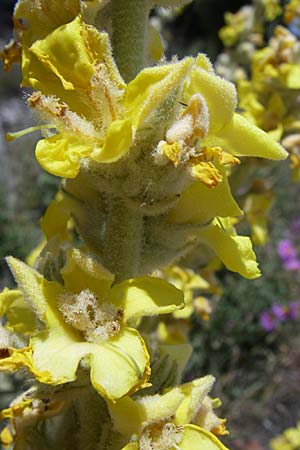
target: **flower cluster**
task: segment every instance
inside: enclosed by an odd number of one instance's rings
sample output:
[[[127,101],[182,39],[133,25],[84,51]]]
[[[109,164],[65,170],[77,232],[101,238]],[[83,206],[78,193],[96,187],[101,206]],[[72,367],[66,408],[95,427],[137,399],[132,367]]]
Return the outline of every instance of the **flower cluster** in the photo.
[[[251,6],[243,7],[235,14],[229,14],[225,16],[226,26],[221,29],[220,35],[226,48],[219,57],[216,65],[217,71],[227,79],[236,82],[238,90],[240,113],[251,122],[267,132],[272,137],[281,143],[288,151],[293,181],[298,181],[300,172],[299,95],[299,73],[300,68],[299,49],[299,1],[286,1],[282,9],[278,1],[254,1]],[[245,213],[245,218],[250,225],[253,241],[259,245],[265,244],[268,239],[268,218],[274,199],[271,182],[256,178],[256,172],[261,166],[261,162],[257,160],[247,163],[245,167],[232,167],[232,180],[243,180],[244,188],[241,190],[239,185],[234,185],[234,193],[238,195]],[[232,35],[231,28],[235,32],[233,40],[228,42],[227,37]],[[232,28],[231,24],[239,24]],[[264,36],[269,36],[267,42]]]
[[[245,155],[278,160],[286,158],[286,151],[268,135],[236,112],[237,98],[233,84],[218,76],[205,55],[154,63],[158,41],[150,28],[144,26],[153,5],[178,5],[177,1],[142,2],[115,0],[97,2],[70,0],[63,6],[56,0],[19,0],[15,10],[16,42],[3,52],[7,67],[17,60],[15,49],[22,61],[22,85],[33,89],[27,103],[42,124],[8,135],[10,140],[32,131],[43,130],[35,152],[38,162],[48,172],[62,178],[60,189],[41,220],[44,240],[25,263],[8,256],[7,261],[17,285],[13,290],[5,289],[0,297],[0,310],[4,325],[1,335],[0,370],[12,373],[22,369],[33,385],[0,414],[8,423],[1,433],[2,444],[7,447],[14,444],[16,449],[61,448],[120,450],[226,449],[216,435],[227,434],[224,423],[213,411],[221,402],[208,396],[214,381],[210,375],[185,384],[181,383],[182,373],[192,350],[186,340],[171,339],[168,327],[171,321],[186,319],[194,310],[207,319],[211,306],[199,294],[205,291],[217,294],[215,286],[187,267],[183,269],[173,266],[183,255],[193,260],[193,252],[202,256],[202,268],[216,257],[230,270],[252,280],[260,275],[250,238],[237,235],[234,224],[242,211],[231,193],[229,174]],[[254,210],[249,206],[247,212],[250,218]],[[158,318],[167,314],[165,322]]]
[[[217,66],[219,72],[229,79],[238,81],[238,87],[240,106],[243,111],[243,115],[282,143],[290,155],[290,163],[294,181],[299,180],[299,113],[299,101],[298,97],[299,79],[299,5],[298,0],[287,2],[280,18],[280,6],[268,1],[271,14],[267,15],[270,21],[274,19],[281,20],[282,25],[276,26],[271,37],[268,42],[264,44],[262,33],[260,41],[253,42],[251,31],[264,29],[261,25],[264,15],[259,13],[259,2],[254,3],[254,7],[249,7],[248,16],[253,18],[247,22],[241,21],[240,33],[244,33],[243,46],[248,48],[247,58],[239,56],[241,43],[234,42],[228,52],[221,55]],[[243,9],[235,15],[243,17]],[[226,26],[221,33],[221,38],[226,30]],[[235,72],[229,72],[227,66]],[[228,45],[225,38],[224,45]]]

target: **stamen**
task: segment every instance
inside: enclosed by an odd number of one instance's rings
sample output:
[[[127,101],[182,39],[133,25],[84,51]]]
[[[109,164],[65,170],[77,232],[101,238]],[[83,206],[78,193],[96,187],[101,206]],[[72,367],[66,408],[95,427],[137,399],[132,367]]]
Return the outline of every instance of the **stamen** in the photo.
[[[162,422],[160,423],[156,423],[144,429],[143,433],[139,441],[139,450],[170,450],[172,449],[181,450],[179,445],[182,439],[183,430],[183,426],[177,426],[173,423],[167,422],[169,423]]]
[[[6,134],[6,140],[9,141],[13,141],[23,136],[39,130],[48,129],[56,129],[56,126],[51,124],[46,124],[44,125],[39,125],[31,127],[15,132],[10,132]]]
[[[86,341],[91,342],[100,343],[105,342],[114,336],[120,331],[123,314],[122,310],[117,308],[113,305],[108,303],[100,302],[99,298],[92,292],[88,290],[84,290],[77,295],[67,292],[60,296],[58,308],[64,317],[65,321],[82,333]]]

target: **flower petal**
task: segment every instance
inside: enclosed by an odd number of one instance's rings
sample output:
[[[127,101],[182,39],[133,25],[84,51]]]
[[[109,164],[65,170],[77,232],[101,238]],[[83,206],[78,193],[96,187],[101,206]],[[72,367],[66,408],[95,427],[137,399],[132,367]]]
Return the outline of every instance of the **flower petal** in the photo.
[[[103,147],[99,147],[95,148],[91,156],[95,161],[103,163],[110,163],[116,161],[122,157],[128,151],[133,140],[133,134],[131,120],[128,119],[124,120],[116,120],[112,122],[108,129],[105,139]]]
[[[114,103],[111,99],[116,99],[118,95],[122,97],[125,87],[112,56],[108,35],[104,33],[99,33],[97,29],[84,23],[79,15],[71,22],[57,28],[44,39],[38,40],[28,49],[24,46],[22,64],[23,80],[22,85],[30,86],[46,95],[54,96],[67,103],[71,110],[90,119],[94,119],[96,110],[96,119],[101,122],[102,118],[100,105],[93,99],[97,94],[97,100],[101,97],[101,106],[110,110]],[[94,87],[98,88],[95,93],[90,95]],[[104,71],[106,82],[102,80]],[[102,81],[98,81],[99,75]]]
[[[117,431],[126,436],[126,435],[139,434],[143,428],[149,425],[163,421],[171,417],[175,414],[178,407],[184,398],[184,395],[179,388],[172,388],[170,391],[162,395],[161,394],[140,397],[136,400],[133,400],[127,397],[113,404],[108,405],[110,414],[115,428]],[[130,421],[128,421],[128,417],[130,414]]]
[[[150,374],[150,358],[144,342],[137,330],[129,328],[124,328],[115,338],[106,342],[101,345],[101,351],[94,352],[90,359],[91,371],[91,381],[96,390],[107,398],[114,400],[148,386],[148,381]]]
[[[35,153],[38,161],[42,168],[54,175],[66,178],[75,178],[79,172],[80,166],[80,159],[89,156],[93,150],[93,146],[89,143],[78,140],[73,137],[61,134],[57,134],[49,138],[40,140],[37,144]]]
[[[161,111],[163,103],[169,102],[168,108],[173,108],[179,92],[185,78],[193,62],[193,58],[186,58],[178,63],[174,63],[143,69],[137,76],[137,77],[128,84],[125,102],[129,113],[133,118],[133,125],[137,128],[141,127],[146,120],[154,115],[160,115],[160,122],[163,118],[165,124],[166,120],[165,115],[166,111]],[[165,127],[169,126],[166,122]],[[178,104],[175,106],[178,108]]]
[[[250,279],[254,279],[260,276],[260,273],[254,252],[253,251],[251,241],[249,237],[235,235],[227,233],[224,229],[216,225],[213,225],[200,231],[199,234],[205,243],[210,247],[211,247],[216,254],[222,261],[228,269],[234,272],[237,272],[246,278]]]
[[[210,132],[218,132],[232,119],[237,103],[237,97],[236,90],[233,84],[208,70],[203,69],[197,64],[195,64],[186,83],[184,93],[184,100],[187,101],[190,97],[196,93],[200,93],[204,98],[208,107],[210,120]]]
[[[139,405],[141,418],[143,427],[166,420],[175,415],[176,412],[179,406],[184,399],[184,395],[179,388],[176,387],[171,389],[165,393],[161,395],[157,394],[152,396],[147,396],[141,397],[136,401]]]
[[[137,402],[130,397],[126,396],[113,403],[111,402],[108,403],[108,407],[113,426],[115,430],[125,436],[130,436],[137,433],[141,430],[141,424],[142,422],[140,414],[140,410]],[[130,420],[127,418],[130,417]]]
[[[142,316],[164,314],[170,313],[183,307],[184,303],[183,293],[173,285],[161,279],[152,277],[145,276],[127,280],[114,286],[111,290],[109,296],[111,302],[116,306],[120,306],[123,310],[125,320],[137,319]]]
[[[73,90],[77,88],[81,88],[85,89],[89,87],[90,80],[94,73],[94,65],[97,59],[97,48],[88,45],[86,33],[88,28],[82,21],[79,15],[76,19],[69,23],[61,26],[48,35],[45,39],[36,41],[30,48],[30,52],[34,54],[45,67],[48,71],[53,73],[59,78],[65,90]]]
[[[0,318],[4,315],[6,320],[5,327],[7,329],[19,333],[25,334],[25,335],[33,333],[36,327],[36,319],[34,314],[27,303],[24,300],[22,293],[18,290],[10,290],[6,288],[0,294]]]
[[[43,216],[40,221],[41,227],[45,236],[49,240],[56,235],[59,235],[62,240],[68,240],[69,238],[68,224],[71,218],[71,201],[65,196],[60,192],[57,193],[54,200],[52,200]]]
[[[125,328],[113,339],[99,344],[86,342],[82,342],[81,337],[69,327],[57,327],[41,332],[32,339],[33,359],[35,368],[39,371],[47,371],[51,377],[50,384],[57,385],[75,380],[79,362],[87,355],[91,369],[91,381],[96,390],[105,397],[113,401],[129,393],[146,386],[149,375],[149,356],[144,343],[138,332],[133,329]]]
[[[23,33],[26,38],[26,42],[33,42],[38,39],[42,38],[61,25],[70,22],[80,11],[80,0],[69,0],[65,3],[63,8],[61,8],[61,0],[51,0],[51,2],[44,0],[39,1],[38,9],[36,6],[31,0],[19,0],[16,4],[14,12],[14,19],[27,22],[29,26]]]
[[[87,288],[99,296],[99,298],[103,300],[107,295],[115,276],[108,271],[92,256],[86,251],[79,249],[73,248],[67,251],[67,262],[60,272],[64,281],[66,290],[70,291],[74,293],[79,293]]]
[[[226,151],[228,151],[237,156],[254,156],[277,160],[281,160],[286,158],[288,154],[280,144],[275,141],[266,133],[251,123],[241,115],[235,114],[231,122],[213,137],[209,137],[205,140],[205,144],[221,146]]]
[[[228,450],[213,434],[201,428],[194,425],[184,425],[184,431],[182,439],[179,444],[180,449],[183,450]]]
[[[187,383],[180,386],[181,391],[185,394],[185,398],[176,411],[175,420],[176,425],[184,425],[193,422],[196,415],[204,399],[207,395],[211,389],[214,383],[214,377],[210,375],[194,380],[191,382]]]
[[[139,446],[138,442],[133,442],[135,443],[130,443],[126,445],[126,446],[121,449],[123,450],[139,450]]]
[[[243,214],[238,205],[232,196],[229,184],[226,176],[224,176],[223,181],[213,188],[209,188],[200,182],[195,182],[185,191],[183,193],[177,205],[171,211],[169,215],[169,221],[173,223],[195,223],[204,224],[216,216],[222,217],[235,216]]]

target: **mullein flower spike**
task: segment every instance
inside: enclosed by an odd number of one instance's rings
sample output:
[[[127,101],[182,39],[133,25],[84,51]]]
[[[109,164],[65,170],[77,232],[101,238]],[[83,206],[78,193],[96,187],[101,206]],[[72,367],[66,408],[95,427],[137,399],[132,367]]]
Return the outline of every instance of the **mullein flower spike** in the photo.
[[[33,381],[33,386],[2,411],[1,418],[9,421],[1,434],[2,445],[20,450],[58,447],[67,450],[75,438],[78,450],[94,449],[109,450],[227,450],[215,435],[226,435],[225,421],[213,413],[220,400],[208,397],[214,380],[210,375],[180,386],[182,372],[191,352],[186,330],[181,327],[194,310],[206,320],[211,312],[209,301],[197,294],[204,292],[220,293],[214,284],[191,270],[175,266],[174,261],[194,250],[204,254],[205,264],[213,254],[229,269],[251,279],[260,275],[250,238],[236,235],[234,223],[242,211],[231,193],[229,176],[246,156],[280,160],[286,157],[285,149],[236,111],[237,97],[234,85],[217,75],[206,55],[153,63],[162,56],[162,44],[157,34],[146,22],[151,8],[158,6],[182,7],[187,1],[169,0],[68,0],[63,4],[57,0],[18,0],[14,14],[15,40],[2,53],[7,69],[20,58],[22,63],[22,86],[34,89],[27,102],[42,124],[7,136],[11,140],[40,129],[44,135],[37,143],[35,154],[40,165],[48,172],[62,178],[60,189],[41,220],[44,239],[27,259],[28,265],[12,257],[7,260],[17,285],[15,290],[5,289],[0,296],[1,331],[0,370],[12,373],[22,369]],[[277,14],[276,1],[263,3],[271,15]],[[249,203],[246,212],[251,222],[256,211]]]

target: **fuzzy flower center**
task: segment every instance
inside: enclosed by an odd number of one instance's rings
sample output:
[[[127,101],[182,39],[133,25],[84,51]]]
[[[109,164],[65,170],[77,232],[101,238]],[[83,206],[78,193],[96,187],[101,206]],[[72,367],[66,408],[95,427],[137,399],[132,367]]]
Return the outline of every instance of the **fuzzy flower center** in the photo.
[[[144,431],[142,436],[139,441],[139,450],[168,450],[179,449],[178,445],[182,438],[183,431],[183,427],[177,426],[172,423],[159,423],[147,427]]]
[[[123,316],[123,311],[117,308],[113,305],[109,303],[100,302],[98,297],[94,293],[87,289],[87,290],[82,291],[77,295],[70,293],[66,293],[59,298],[59,309],[63,316],[66,322],[82,333],[85,339],[90,342],[104,342],[111,338],[120,331],[121,323]]]

